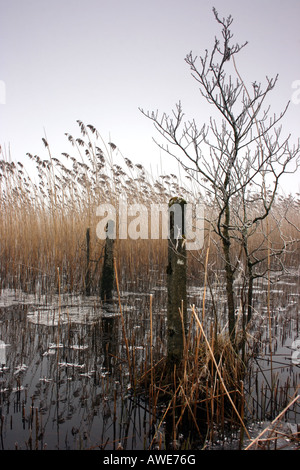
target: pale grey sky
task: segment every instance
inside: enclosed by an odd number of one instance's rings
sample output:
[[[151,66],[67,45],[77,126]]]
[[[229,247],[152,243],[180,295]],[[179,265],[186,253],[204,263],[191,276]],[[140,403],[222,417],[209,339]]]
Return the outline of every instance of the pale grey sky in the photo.
[[[45,130],[53,152],[57,155],[70,149],[64,133],[80,134],[76,119],[95,126],[106,141],[110,139],[117,144],[123,154],[137,163],[151,164],[155,173],[161,161],[165,172],[175,164],[165,153],[161,156],[158,148],[151,139],[158,136],[151,122],[142,116],[138,108],[170,112],[177,102],[181,99],[187,119],[196,117],[200,124],[208,119],[209,114],[184,59],[191,49],[198,56],[212,46],[215,35],[220,35],[220,29],[213,16],[212,7],[216,7],[221,17],[233,14],[232,32],[237,43],[250,42],[236,58],[240,72],[247,83],[264,81],[266,75],[271,77],[279,73],[279,82],[272,94],[272,111],[279,113],[288,101],[292,100],[288,113],[283,122],[284,134],[292,133],[294,142],[299,137],[300,109],[300,92],[295,101],[296,90],[291,87],[298,79],[300,88],[300,26],[300,0],[248,0],[150,0],[0,0],[0,84],[5,85],[5,96],[0,99],[0,142],[3,148],[10,143],[12,159],[23,162],[27,152],[48,158],[41,140]],[[299,173],[292,180],[285,180],[286,190],[300,191]]]

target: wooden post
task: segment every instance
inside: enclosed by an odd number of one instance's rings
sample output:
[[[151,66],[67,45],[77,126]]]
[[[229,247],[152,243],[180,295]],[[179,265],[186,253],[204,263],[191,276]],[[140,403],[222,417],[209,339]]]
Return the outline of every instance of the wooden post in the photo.
[[[167,359],[170,364],[174,364],[179,363],[183,355],[186,327],[186,317],[187,301],[186,284],[187,280],[186,271],[186,240],[184,235],[185,231],[185,210],[186,201],[181,198],[172,198],[169,202],[169,229],[168,252],[167,282],[168,296],[167,319]]]
[[[90,295],[90,228],[87,228],[86,233],[86,250],[87,254],[86,259],[86,266],[85,285],[85,289],[86,295]]]
[[[101,283],[101,298],[104,302],[111,301],[112,297],[113,290],[114,284],[114,258],[113,254],[114,240],[113,236],[114,230],[114,221],[110,220],[107,224],[106,229],[106,237],[104,255],[104,259],[102,272]]]

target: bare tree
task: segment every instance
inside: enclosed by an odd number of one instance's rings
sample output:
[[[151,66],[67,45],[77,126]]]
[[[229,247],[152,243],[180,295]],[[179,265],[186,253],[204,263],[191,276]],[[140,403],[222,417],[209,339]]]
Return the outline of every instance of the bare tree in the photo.
[[[233,337],[235,332],[235,313],[237,300],[234,293],[234,282],[238,266],[242,265],[248,284],[248,320],[251,316],[253,280],[257,274],[254,268],[268,257],[277,255],[284,250],[285,242],[277,250],[271,244],[268,237],[270,230],[269,215],[278,190],[280,177],[289,171],[295,171],[299,161],[299,145],[291,147],[289,143],[290,137],[282,138],[280,122],[288,108],[288,104],[278,116],[270,114],[270,105],[264,109],[266,99],[277,83],[278,76],[272,79],[266,77],[266,85],[254,82],[249,92],[236,67],[235,56],[247,45],[232,44],[232,34],[230,28],[233,20],[231,16],[221,19],[214,8],[215,19],[221,27],[222,40],[216,38],[211,52],[205,51],[203,57],[197,57],[191,52],[184,58],[191,70],[192,76],[198,84],[202,97],[215,108],[220,119],[211,118],[209,124],[204,124],[200,129],[195,120],[185,121],[181,103],[177,104],[171,115],[164,113],[140,111],[154,122],[154,126],[164,139],[163,143],[156,142],[162,149],[179,161],[184,170],[202,187],[208,192],[213,203],[213,216],[210,220],[212,230],[220,237],[225,268],[229,334]],[[261,240],[258,246],[252,247],[250,243],[251,237],[258,232],[262,234]]]

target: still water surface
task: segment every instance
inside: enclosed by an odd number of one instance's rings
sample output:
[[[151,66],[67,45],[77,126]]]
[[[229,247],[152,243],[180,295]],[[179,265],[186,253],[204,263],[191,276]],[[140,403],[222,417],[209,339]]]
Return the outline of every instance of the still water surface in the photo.
[[[0,302],[0,408],[1,420],[0,449],[101,449],[112,450],[121,447],[128,450],[147,449],[155,444],[153,440],[156,429],[149,412],[147,402],[142,395],[133,393],[128,368],[117,301],[110,309],[101,306],[97,297],[87,297],[71,295],[35,295],[7,289],[1,291]],[[252,363],[252,371],[246,384],[248,396],[248,412],[254,422],[250,427],[254,436],[261,431],[260,422],[273,419],[287,403],[299,385],[300,365],[296,348],[299,335],[299,276],[295,276],[280,280],[272,290],[272,347],[270,348],[265,298],[266,292],[265,285],[257,284],[257,295],[261,298],[259,311],[254,314],[252,333],[259,340]],[[138,371],[149,356],[149,295],[142,292],[123,292],[121,300],[132,358]],[[166,293],[165,288],[153,288],[153,318],[156,361],[165,354],[165,339]],[[299,402],[285,416],[292,427],[300,423]],[[190,303],[202,305],[201,289],[194,287],[190,292]],[[217,439],[209,448],[216,448],[233,445],[234,437],[228,436],[221,444]],[[276,400],[272,400],[269,383],[276,381]],[[218,293],[219,305],[225,302],[225,297]],[[207,292],[207,311],[209,312],[210,296]],[[163,435],[163,426],[156,435]]]

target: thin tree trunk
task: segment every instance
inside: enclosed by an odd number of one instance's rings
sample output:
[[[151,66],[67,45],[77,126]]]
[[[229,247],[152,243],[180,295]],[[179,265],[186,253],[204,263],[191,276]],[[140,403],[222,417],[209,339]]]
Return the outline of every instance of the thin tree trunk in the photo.
[[[223,248],[225,260],[226,286],[227,300],[228,316],[228,320],[229,334],[232,341],[234,340],[235,336],[235,306],[233,285],[234,281],[234,270],[232,266],[230,252],[231,244],[230,240],[229,231],[230,211],[229,204],[228,201],[225,210],[225,220],[223,228]]]
[[[248,288],[248,292],[247,311],[247,323],[249,323],[251,319],[252,315],[253,303],[253,284],[254,278],[252,272],[252,265],[248,265],[249,273]]]

